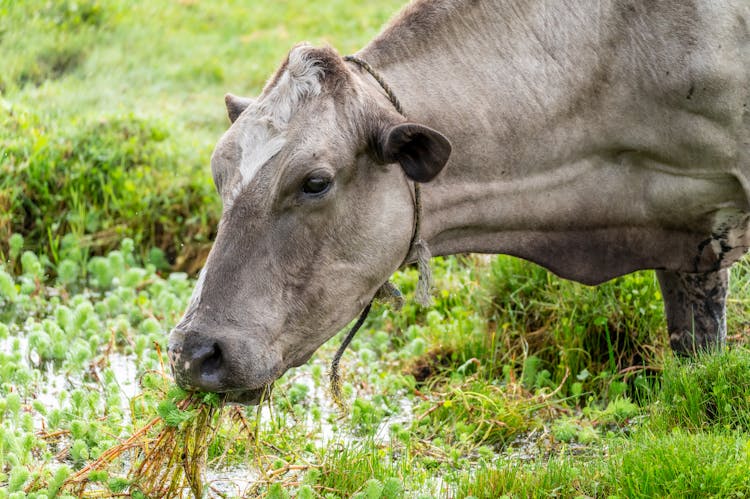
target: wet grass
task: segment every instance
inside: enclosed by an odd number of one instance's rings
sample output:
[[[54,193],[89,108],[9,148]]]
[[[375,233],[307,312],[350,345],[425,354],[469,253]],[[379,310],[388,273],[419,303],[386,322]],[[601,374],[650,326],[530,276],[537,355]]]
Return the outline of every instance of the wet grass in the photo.
[[[686,497],[745,497],[750,489],[750,475],[746,472],[750,457],[746,436],[697,432],[693,433],[678,428],[666,435],[643,430],[626,439],[610,439],[606,450],[595,456],[573,457],[562,452],[542,461],[523,465],[504,460],[496,465],[481,468],[474,473],[465,475],[466,481],[459,484],[458,497],[494,498],[503,496],[512,497],[617,497],[640,498],[663,497],[681,498]]]
[[[622,278],[598,298],[592,288],[570,284],[507,258],[462,257],[434,260],[436,287],[431,308],[421,308],[408,299],[403,312],[395,313],[379,304],[343,359],[343,394],[349,410],[342,413],[329,396],[326,373],[338,340],[330,341],[307,365],[287,373],[261,408],[218,408],[173,389],[163,368],[166,333],[179,317],[191,291],[192,281],[183,274],[160,274],[153,264],[142,265],[130,240],[124,240],[119,249],[87,262],[87,278],[45,277],[39,257],[31,252],[17,254],[22,272],[0,271],[0,356],[0,497],[105,496],[187,497],[197,491],[207,497],[550,497],[655,497],[734,497],[747,492],[748,436],[750,352],[737,337],[729,349],[691,359],[675,359],[661,346],[662,324],[652,331],[622,331],[653,343],[643,366],[613,365],[609,352],[572,359],[565,341],[531,344],[527,325],[540,316],[537,308],[524,315],[493,292],[499,266],[508,264],[516,280],[543,279],[531,300],[553,300],[552,290],[562,295],[542,311],[555,315],[544,323],[551,337],[569,325],[563,320],[624,289],[642,289],[652,277],[647,273]],[[588,336],[613,323],[597,320],[612,308],[621,314],[638,313],[627,300],[591,313],[580,323]],[[408,270],[395,275],[395,282],[410,296],[416,284],[416,271]],[[85,265],[68,258],[66,265]],[[744,276],[744,262],[736,274]]]

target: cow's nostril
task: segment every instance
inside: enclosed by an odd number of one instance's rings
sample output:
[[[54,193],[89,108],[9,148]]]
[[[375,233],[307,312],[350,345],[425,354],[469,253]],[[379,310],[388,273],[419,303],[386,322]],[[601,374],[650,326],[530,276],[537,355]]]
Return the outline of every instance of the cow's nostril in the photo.
[[[221,376],[223,369],[223,357],[221,349],[218,343],[214,343],[209,350],[205,352],[200,364],[200,377],[203,384],[214,385],[221,381]]]
[[[218,341],[212,338],[207,338],[194,331],[181,342],[182,338],[178,336],[170,339],[169,353],[174,376],[178,385],[186,389],[215,392],[226,390],[229,363],[225,357],[225,347]]]

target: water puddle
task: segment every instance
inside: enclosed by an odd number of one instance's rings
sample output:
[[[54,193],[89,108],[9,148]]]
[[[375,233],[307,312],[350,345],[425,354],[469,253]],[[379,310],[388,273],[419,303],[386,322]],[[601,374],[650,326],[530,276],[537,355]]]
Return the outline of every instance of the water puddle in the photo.
[[[109,355],[109,367],[114,373],[122,394],[125,399],[129,401],[141,392],[140,384],[138,380],[138,371],[136,365],[136,360],[134,356],[128,356],[118,353],[113,353]]]
[[[213,493],[223,497],[247,497],[250,490],[261,478],[260,473],[248,467],[235,466],[222,469],[208,469],[205,476],[206,482]]]

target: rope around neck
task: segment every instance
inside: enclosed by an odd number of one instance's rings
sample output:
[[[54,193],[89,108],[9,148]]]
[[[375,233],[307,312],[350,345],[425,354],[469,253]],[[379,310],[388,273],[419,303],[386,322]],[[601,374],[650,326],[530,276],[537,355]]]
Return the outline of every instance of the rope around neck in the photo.
[[[352,55],[348,55],[343,58],[346,61],[353,62],[369,73],[380,85],[385,92],[391,102],[396,110],[400,115],[405,116],[400,102],[391,88],[378,72],[373,69],[367,62],[362,59]]]
[[[413,181],[414,191],[414,227],[409,249],[402,265],[405,264],[413,249],[416,254],[419,273],[416,295],[417,302],[424,306],[430,306],[430,293],[432,273],[429,264],[431,254],[427,242],[421,238],[421,221],[422,213],[421,190],[419,183]],[[380,85],[399,114],[405,117],[402,105],[392,89],[380,74],[368,63],[362,59],[352,55],[344,56],[345,61],[353,62],[369,73]]]
[[[402,265],[405,264],[413,249],[416,254],[419,274],[416,295],[416,299],[422,306],[428,306],[430,302],[430,291],[432,274],[429,262],[431,255],[427,242],[420,237],[422,204],[421,203],[421,190],[418,182],[413,182],[414,190],[414,227],[409,249]],[[341,394],[341,379],[339,371],[340,361],[346,349],[367,318],[373,302],[374,297],[364,308],[355,324],[349,331],[333,358],[329,375],[331,392],[335,403],[343,410],[345,406]],[[404,116],[403,107],[391,88],[378,72],[373,69],[367,62],[353,55],[344,56],[345,61],[353,62],[369,73],[380,85],[399,114]],[[401,298],[400,292],[389,280],[379,290],[376,296],[382,295]]]
[[[345,407],[342,397],[341,390],[341,380],[339,372],[339,365],[342,355],[357,332],[361,328],[367,317],[372,305],[373,299],[364,308],[357,321],[347,334],[344,340],[337,351],[331,364],[330,375],[330,387],[332,396],[334,401],[339,408],[343,410]]]

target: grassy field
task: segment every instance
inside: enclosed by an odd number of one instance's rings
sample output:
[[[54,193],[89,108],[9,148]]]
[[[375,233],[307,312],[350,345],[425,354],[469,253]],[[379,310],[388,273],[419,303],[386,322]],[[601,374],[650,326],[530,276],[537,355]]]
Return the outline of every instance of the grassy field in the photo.
[[[223,93],[256,94],[289,48],[299,40],[330,44],[346,54],[363,45],[401,4],[401,0],[360,4],[338,0],[259,2],[152,1],[0,1],[0,293],[0,498],[79,496],[144,497],[144,479],[128,471],[139,460],[134,435],[154,436],[158,428],[182,429],[198,420],[208,431],[203,493],[206,497],[393,498],[448,497],[747,497],[750,492],[750,355],[748,347],[750,264],[743,262],[734,267],[729,308],[729,345],[725,350],[685,361],[670,354],[658,286],[652,272],[635,273],[593,289],[561,280],[533,265],[507,257],[466,256],[434,259],[435,288],[432,307],[422,308],[411,300],[418,276],[410,268],[393,278],[408,298],[400,313],[378,304],[342,361],[347,409],[337,409],[328,392],[327,371],[340,337],[326,344],[307,365],[293,370],[276,383],[271,399],[259,408],[224,407],[219,417],[184,405],[185,394],[171,385],[164,353],[167,333],[179,318],[193,289],[192,275],[209,249],[220,207],[207,166],[211,148],[226,126]],[[109,460],[113,447],[126,450]],[[107,457],[100,470],[89,467]],[[189,487],[174,494],[191,497]]]

